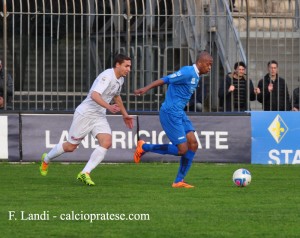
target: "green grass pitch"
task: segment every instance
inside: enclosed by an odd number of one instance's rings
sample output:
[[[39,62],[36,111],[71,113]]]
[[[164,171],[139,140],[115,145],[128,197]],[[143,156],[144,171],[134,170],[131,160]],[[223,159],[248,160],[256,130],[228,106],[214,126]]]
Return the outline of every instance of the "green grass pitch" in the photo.
[[[270,165],[216,164],[194,163],[186,179],[190,183],[197,186],[193,189],[173,189],[171,184],[177,172],[178,163],[108,164],[102,164],[95,169],[91,175],[96,187],[89,187],[76,180],[77,173],[83,168],[84,164],[70,164],[52,163],[49,168],[49,174],[45,177],[40,176],[37,163],[29,164],[11,164],[3,162],[0,164],[1,184],[1,196],[0,225],[1,237],[126,237],[231,237],[300,237],[300,174],[298,165],[284,165],[280,166]],[[242,188],[236,187],[232,181],[232,175],[235,170],[242,167],[247,168],[252,174],[252,182],[248,187]],[[38,215],[33,214],[47,214],[48,220],[34,220]],[[139,220],[128,220],[129,214],[134,214]],[[98,220],[90,221],[92,214],[98,214]],[[117,214],[124,214],[125,220],[117,219]],[[71,219],[72,211],[77,216],[77,220]],[[112,221],[107,219],[114,214]]]

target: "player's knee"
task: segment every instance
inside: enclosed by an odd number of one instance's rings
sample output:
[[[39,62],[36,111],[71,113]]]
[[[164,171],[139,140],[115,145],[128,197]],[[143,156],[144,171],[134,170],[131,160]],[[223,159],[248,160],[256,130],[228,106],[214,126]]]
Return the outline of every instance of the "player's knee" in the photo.
[[[63,148],[65,152],[73,152],[76,148],[77,150],[78,145],[76,144],[75,144],[68,143],[64,145]]]
[[[199,142],[196,141],[192,142],[189,146],[189,150],[190,150],[195,152],[198,148],[198,143]]]
[[[112,141],[104,141],[106,142],[102,142],[100,146],[107,149],[111,148],[112,144]]]
[[[112,144],[112,136],[107,134],[105,135],[100,135],[98,134],[97,136],[98,142],[100,146],[107,149],[111,148]]]
[[[180,155],[184,155],[188,150],[188,146],[187,145],[185,146],[180,146],[178,149],[178,154]]]

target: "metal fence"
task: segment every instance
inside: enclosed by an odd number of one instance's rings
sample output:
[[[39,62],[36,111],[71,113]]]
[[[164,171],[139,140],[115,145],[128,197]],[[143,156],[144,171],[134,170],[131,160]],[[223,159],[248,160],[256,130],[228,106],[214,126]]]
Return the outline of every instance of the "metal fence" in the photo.
[[[126,81],[122,96],[128,110],[157,111],[164,98],[166,86],[154,89],[149,94],[138,98],[133,95],[133,90],[174,71],[184,65],[193,64],[197,51],[206,50],[213,54],[214,62],[213,68],[209,75],[203,76],[204,80],[197,91],[202,103],[202,111],[215,112],[222,111],[218,96],[218,90],[227,73],[232,70],[234,62],[243,61],[248,65],[247,74],[256,85],[266,72],[266,63],[273,58],[279,62],[280,74],[287,80],[290,93],[298,86],[299,72],[300,39],[298,30],[299,22],[299,10],[298,1],[264,0],[258,1],[252,0],[236,1],[236,7],[240,12],[232,12],[228,0],[103,0],[71,0],[67,1],[47,0],[1,0],[0,15],[0,57],[4,63],[5,81],[8,73],[13,77],[13,98],[5,104],[5,109],[23,110],[73,110],[85,97],[93,81],[102,70],[112,67],[113,55],[119,52],[127,54],[133,58],[132,70]],[[255,101],[248,106],[255,110],[261,110],[261,104]],[[187,107],[189,111],[196,111],[199,109]],[[192,100],[198,100],[195,95]]]
[[[296,99],[293,92],[299,85],[300,50],[299,45],[300,41],[299,34],[299,4],[298,0],[282,0],[284,1],[274,0],[248,1],[248,9],[246,5],[247,1],[236,1],[236,5],[239,12],[233,13],[235,26],[238,31],[248,58],[248,77],[252,79],[255,86],[258,86],[258,81],[264,77],[268,72],[267,67],[267,63],[272,60],[278,61],[278,76],[284,78],[292,107],[294,107],[295,101],[299,101],[299,95]],[[255,100],[251,105],[252,110],[261,110],[262,105]]]

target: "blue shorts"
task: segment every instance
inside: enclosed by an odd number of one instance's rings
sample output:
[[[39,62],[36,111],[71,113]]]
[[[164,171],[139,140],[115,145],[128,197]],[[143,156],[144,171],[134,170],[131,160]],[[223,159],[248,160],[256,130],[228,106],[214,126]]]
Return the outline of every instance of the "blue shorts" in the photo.
[[[165,132],[172,144],[177,145],[183,143],[187,141],[186,136],[187,133],[191,131],[195,131],[195,130],[191,122],[187,116],[185,112],[183,112],[180,116],[180,113],[176,114],[171,114],[161,109],[160,112],[160,122]]]

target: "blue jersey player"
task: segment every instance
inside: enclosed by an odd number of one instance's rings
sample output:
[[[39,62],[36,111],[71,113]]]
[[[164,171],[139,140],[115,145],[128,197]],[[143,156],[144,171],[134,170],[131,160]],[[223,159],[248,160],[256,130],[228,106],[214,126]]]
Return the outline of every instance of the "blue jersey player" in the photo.
[[[187,116],[184,110],[197,86],[201,79],[200,75],[208,73],[210,71],[213,61],[212,57],[209,53],[204,51],[198,54],[195,64],[191,66],[184,66],[178,71],[172,74],[157,80],[142,88],[135,90],[134,94],[138,96],[145,93],[152,88],[167,84],[168,88],[165,99],[160,109],[160,122],[165,132],[172,144],[146,144],[143,140],[139,140],[137,146],[134,156],[134,161],[139,164],[142,155],[148,152],[152,152],[162,154],[168,154],[181,156],[179,169],[172,187],[177,188],[183,187],[186,188],[192,188],[195,187],[185,182],[184,178],[187,174],[191,166],[193,159],[198,148],[198,144],[194,132],[195,130],[191,122]]]

